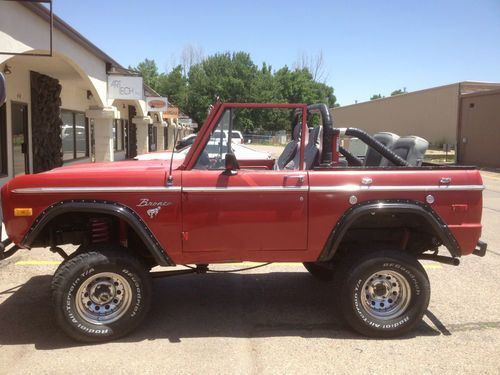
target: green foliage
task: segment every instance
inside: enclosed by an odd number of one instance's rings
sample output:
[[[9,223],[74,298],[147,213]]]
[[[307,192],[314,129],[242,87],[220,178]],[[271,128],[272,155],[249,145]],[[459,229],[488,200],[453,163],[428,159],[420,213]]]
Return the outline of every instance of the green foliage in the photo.
[[[396,90],[392,92],[391,91],[391,96],[395,96],[403,94],[407,93],[406,92],[406,90],[398,89]]]
[[[144,78],[144,82],[163,96],[167,96],[172,103],[178,106],[196,122],[201,125],[207,117],[209,106],[218,99],[224,102],[261,102],[284,103],[326,103],[330,108],[337,105],[333,88],[323,83],[315,81],[312,74],[308,68],[299,68],[292,70],[286,66],[274,72],[271,66],[264,63],[261,68],[254,64],[249,54],[244,52],[226,53],[214,54],[195,64],[191,65],[186,76],[181,65],[177,66],[168,73],[159,73],[154,61],[146,59],[135,68],[130,68],[140,72]],[[243,131],[251,131],[257,128],[264,130],[277,130],[288,129],[290,125],[291,111],[277,110],[240,110],[235,113],[235,127]]]
[[[183,74],[183,69],[181,65],[177,65],[171,72],[167,74],[160,74],[158,77],[158,85],[156,91],[162,95],[167,97],[169,101],[176,104],[181,108],[186,108],[188,101],[188,91],[187,78]]]
[[[381,94],[375,94],[371,96],[370,99],[370,100],[374,100],[383,98]]]
[[[158,86],[158,80],[159,74],[157,66],[154,60],[151,60],[146,58],[143,62],[139,63],[137,67],[128,66],[130,70],[141,73],[145,84],[152,88],[156,91]]]

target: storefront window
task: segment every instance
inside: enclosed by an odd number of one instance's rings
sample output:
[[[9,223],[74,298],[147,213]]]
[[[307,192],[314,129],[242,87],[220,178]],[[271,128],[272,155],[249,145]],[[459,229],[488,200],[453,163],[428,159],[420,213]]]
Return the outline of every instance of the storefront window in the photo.
[[[124,129],[126,121],[127,120],[120,120],[118,119],[114,121],[113,131],[114,149],[116,151],[123,151],[124,149]]]
[[[84,114],[79,112],[75,112],[66,110],[61,110],[61,117],[63,124],[61,128],[62,145],[63,159],[64,161],[87,157],[89,155],[88,148],[88,124]]]

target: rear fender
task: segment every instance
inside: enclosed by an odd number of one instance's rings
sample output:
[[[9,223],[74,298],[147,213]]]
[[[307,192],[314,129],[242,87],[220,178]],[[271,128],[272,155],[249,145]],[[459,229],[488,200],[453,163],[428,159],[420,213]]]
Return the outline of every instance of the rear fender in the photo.
[[[394,213],[396,214],[403,213],[417,215],[426,221],[433,229],[436,236],[447,249],[453,257],[460,257],[461,253],[459,245],[456,239],[442,219],[430,206],[417,201],[407,200],[383,200],[364,202],[353,206],[345,212],[331,232],[317,261],[328,261],[332,259],[339,247],[346,233],[356,220],[368,214],[375,214],[379,213],[390,214]]]

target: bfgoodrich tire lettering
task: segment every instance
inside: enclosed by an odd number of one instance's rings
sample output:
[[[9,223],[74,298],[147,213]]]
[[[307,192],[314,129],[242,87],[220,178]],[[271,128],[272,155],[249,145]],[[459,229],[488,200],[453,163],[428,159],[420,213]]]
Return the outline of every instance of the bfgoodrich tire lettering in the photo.
[[[341,290],[341,305],[343,314],[348,324],[355,330],[364,335],[374,337],[393,337],[406,333],[415,327],[421,321],[422,317],[428,306],[430,297],[430,287],[428,278],[423,268],[415,257],[398,251],[387,250],[369,253],[348,267]]]
[[[126,253],[126,249],[114,249],[93,250],[79,254],[65,261],[57,270],[52,281],[52,289],[55,314],[58,323],[67,334],[78,341],[89,342],[98,342],[112,340],[127,334],[141,322],[149,308],[151,297],[151,280],[143,264],[137,259]]]

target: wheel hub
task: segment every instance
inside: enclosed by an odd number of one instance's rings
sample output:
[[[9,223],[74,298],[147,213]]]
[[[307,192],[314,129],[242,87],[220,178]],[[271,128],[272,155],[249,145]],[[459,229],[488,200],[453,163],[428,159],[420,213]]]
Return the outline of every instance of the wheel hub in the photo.
[[[100,280],[94,284],[91,288],[89,295],[91,301],[96,304],[105,304],[111,301],[116,295],[116,289],[114,285],[111,281],[107,280]]]
[[[393,319],[403,314],[409,304],[411,293],[410,287],[405,277],[398,272],[390,270],[385,270],[372,274],[363,285],[362,305],[368,314],[378,319],[385,320]]]
[[[78,289],[76,301],[76,308],[81,317],[87,321],[94,324],[108,324],[117,320],[126,312],[131,303],[131,297],[132,293],[128,282],[120,275],[113,273],[102,273],[93,276],[86,280]]]

